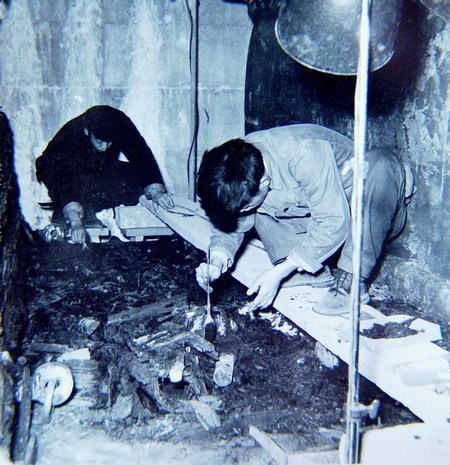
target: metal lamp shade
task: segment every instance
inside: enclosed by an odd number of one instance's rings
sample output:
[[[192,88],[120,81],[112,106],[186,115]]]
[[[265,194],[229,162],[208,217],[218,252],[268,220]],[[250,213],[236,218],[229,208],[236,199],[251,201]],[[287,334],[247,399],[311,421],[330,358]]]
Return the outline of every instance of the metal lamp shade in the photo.
[[[282,49],[295,60],[308,68],[337,75],[356,75],[357,70],[359,43],[359,28],[361,12],[361,0],[286,0],[280,11],[275,27],[277,39]],[[371,71],[379,69],[389,61],[394,52],[394,45],[401,16],[402,0],[372,0],[371,11],[370,58],[370,67]]]

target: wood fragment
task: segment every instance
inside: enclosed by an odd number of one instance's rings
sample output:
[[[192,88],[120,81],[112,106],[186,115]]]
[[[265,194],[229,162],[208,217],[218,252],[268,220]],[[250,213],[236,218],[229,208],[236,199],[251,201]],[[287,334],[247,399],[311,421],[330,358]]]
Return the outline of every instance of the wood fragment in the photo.
[[[197,396],[202,396],[207,394],[206,386],[203,380],[203,374],[198,364],[196,356],[190,352],[185,352],[185,369],[183,373],[183,379],[189,386],[193,392]]]
[[[217,386],[222,387],[228,386],[232,383],[233,377],[234,368],[235,360],[235,355],[231,353],[222,353],[219,359],[216,363],[214,372],[213,379]]]
[[[48,343],[44,343],[32,342],[26,346],[24,351],[25,355],[31,352],[41,352],[46,353],[63,354],[69,350],[69,346],[60,344]]]
[[[151,382],[142,387],[143,391],[150,396],[155,403],[159,412],[172,413],[173,409],[169,404],[167,400],[162,395],[159,387],[159,383],[158,378],[152,378]]]
[[[216,362],[219,358],[218,353],[217,353],[213,344],[195,333],[189,332],[186,339],[187,344],[196,350],[208,356]]]
[[[196,400],[191,400],[184,402],[188,405],[193,409],[198,420],[203,427],[207,431],[211,429],[219,428],[221,424],[219,417],[212,407],[206,403]]]
[[[186,304],[186,301],[184,297],[180,297],[176,298],[172,298],[162,302],[157,302],[142,306],[143,307],[132,307],[119,313],[113,314],[108,317],[107,324],[119,324],[124,322],[133,321],[145,318],[150,319],[155,318],[161,315],[170,313]]]
[[[146,347],[153,350],[171,346],[179,344],[185,344],[187,341],[188,332],[182,332],[179,334],[174,335],[170,335],[167,331],[162,331],[164,332],[159,333],[153,337],[149,338],[147,343],[145,343]]]
[[[169,374],[170,381],[173,383],[178,383],[182,381],[184,368],[185,368],[184,359],[184,352],[179,354],[178,354],[175,360],[170,369]]]
[[[199,335],[189,331],[184,331],[176,335],[168,337],[167,333],[160,332],[159,337],[149,338],[145,344],[147,348],[154,350],[179,344],[186,344],[199,352],[203,353],[215,361],[219,359],[218,353],[216,351],[214,345]]]
[[[288,454],[273,440],[265,433],[263,432],[255,426],[249,424],[249,433],[263,448],[275,461],[279,465],[288,465]]]
[[[14,463],[18,462],[24,459],[29,438],[31,414],[32,408],[32,379],[29,366],[25,366],[23,370],[22,381],[22,394],[19,407],[18,420],[16,428],[16,433],[13,441],[12,456]]]

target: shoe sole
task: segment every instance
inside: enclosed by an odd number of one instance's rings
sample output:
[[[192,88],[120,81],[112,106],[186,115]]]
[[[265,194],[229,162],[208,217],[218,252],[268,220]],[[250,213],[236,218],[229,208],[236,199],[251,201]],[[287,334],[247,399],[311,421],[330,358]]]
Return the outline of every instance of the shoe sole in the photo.
[[[315,313],[320,314],[326,316],[345,316],[350,314],[350,309],[346,307],[342,307],[334,309],[330,309],[330,308],[325,309],[313,307],[313,309],[312,309]],[[362,306],[369,303],[370,301],[370,296],[367,292],[361,296],[360,302]]]
[[[315,288],[325,288],[330,286],[334,282],[334,278],[331,273],[328,267],[326,267],[325,271],[322,272],[323,276],[321,275],[317,276],[306,274],[298,274],[291,277],[281,284],[280,288],[287,288],[300,287],[307,286]]]
[[[329,279],[322,279],[318,278],[314,282],[314,280],[302,282],[298,282],[290,284],[289,280],[282,284],[280,288],[287,288],[302,287],[307,286],[315,288],[326,288],[330,286],[333,282],[333,278],[332,277]]]

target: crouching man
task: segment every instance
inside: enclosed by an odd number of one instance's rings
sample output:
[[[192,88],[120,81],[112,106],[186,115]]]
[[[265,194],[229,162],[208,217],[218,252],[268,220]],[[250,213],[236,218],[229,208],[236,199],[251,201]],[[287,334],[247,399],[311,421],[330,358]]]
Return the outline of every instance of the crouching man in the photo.
[[[302,124],[274,128],[252,133],[242,139],[231,140],[205,153],[200,166],[198,178],[198,192],[201,204],[213,225],[210,243],[210,266],[203,262],[196,270],[197,282],[206,290],[207,282],[216,280],[232,266],[236,254],[249,230],[255,228],[274,266],[259,275],[247,292],[248,296],[257,293],[250,308],[264,308],[271,305],[280,287],[305,284],[330,287],[323,299],[316,304],[315,311],[327,315],[344,315],[350,312],[350,292],[352,280],[352,243],[350,223],[350,204],[352,184],[352,174],[350,161],[353,156],[353,144],[350,139],[332,130],[316,125]],[[400,234],[406,222],[406,198],[412,192],[405,190],[405,173],[402,163],[390,152],[379,148],[367,152],[368,173],[365,183],[361,283],[361,299],[363,303],[369,302],[368,281],[380,256],[384,243]],[[323,263],[334,254],[339,254],[337,267],[332,276]]]
[[[36,161],[37,180],[44,183],[53,202],[54,214],[52,220],[70,224],[72,242],[84,244],[86,237],[85,222],[95,222],[95,213],[101,210],[123,205],[135,205],[142,194],[163,208],[173,207],[172,198],[166,191],[160,170],[150,148],[130,118],[120,110],[106,105],[96,105],[63,125],[50,142],[42,154]],[[127,161],[119,160],[120,152],[126,157]]]

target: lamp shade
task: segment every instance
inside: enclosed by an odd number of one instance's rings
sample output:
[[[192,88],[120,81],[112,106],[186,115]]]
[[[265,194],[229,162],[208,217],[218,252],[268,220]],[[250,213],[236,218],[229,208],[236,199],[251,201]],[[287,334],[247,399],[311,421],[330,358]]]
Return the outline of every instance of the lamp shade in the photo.
[[[359,30],[361,14],[361,0],[286,0],[280,10],[275,26],[276,37],[282,49],[296,61],[309,68],[328,73],[339,75],[356,75],[357,71],[359,44]],[[370,67],[371,71],[377,70],[386,64],[393,55],[396,36],[401,17],[402,0],[372,0],[370,14]]]

